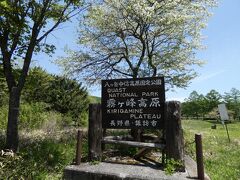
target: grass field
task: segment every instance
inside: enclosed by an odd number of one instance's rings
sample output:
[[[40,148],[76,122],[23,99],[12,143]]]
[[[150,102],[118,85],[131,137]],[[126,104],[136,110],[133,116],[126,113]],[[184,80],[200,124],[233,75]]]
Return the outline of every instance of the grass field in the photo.
[[[20,150],[18,154],[13,156],[0,153],[0,179],[62,179],[63,168],[71,163],[75,155],[76,139],[76,130],[72,131],[59,131],[49,134],[37,132],[22,133],[20,144]],[[212,123],[207,121],[193,120],[182,120],[183,123],[186,152],[195,158],[195,152],[194,133],[201,133],[203,136],[204,163],[207,174],[214,180],[240,180],[240,122],[228,124],[229,132],[231,141],[229,144],[225,128],[221,124],[217,124],[217,129],[211,129]],[[83,153],[86,158],[87,150],[87,140],[85,134],[84,139],[84,148]],[[4,135],[0,135],[0,150],[3,149],[4,139]]]
[[[28,179],[51,180],[62,179],[63,171],[64,167],[72,163],[75,156],[76,146],[76,131],[75,129],[71,131],[61,131],[48,133],[40,130],[36,131],[26,132],[20,132],[20,149],[17,154],[13,154],[9,152],[0,151],[0,179]],[[0,150],[4,148],[4,137],[0,135]],[[86,156],[87,149],[83,149],[83,155]],[[86,144],[86,138],[84,135],[84,140],[83,144]],[[86,148],[86,145],[83,147]]]
[[[231,123],[227,125],[228,127],[230,138],[230,143],[229,143],[225,127],[221,123],[217,123],[217,129],[211,129],[211,127],[214,123],[214,122],[195,120],[183,120],[182,126],[183,124],[186,152],[193,157],[195,156],[195,144],[193,143],[194,139],[194,133],[201,133],[203,137],[204,164],[207,173],[211,179],[216,180],[240,180],[240,122]]]

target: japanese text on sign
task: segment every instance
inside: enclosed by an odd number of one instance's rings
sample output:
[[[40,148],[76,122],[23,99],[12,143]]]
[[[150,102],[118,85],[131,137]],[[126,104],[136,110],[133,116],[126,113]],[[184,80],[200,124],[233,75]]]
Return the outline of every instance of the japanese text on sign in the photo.
[[[102,109],[103,127],[107,128],[162,128],[163,126],[165,94],[164,85],[164,77],[155,77],[153,78],[125,79],[102,80]]]

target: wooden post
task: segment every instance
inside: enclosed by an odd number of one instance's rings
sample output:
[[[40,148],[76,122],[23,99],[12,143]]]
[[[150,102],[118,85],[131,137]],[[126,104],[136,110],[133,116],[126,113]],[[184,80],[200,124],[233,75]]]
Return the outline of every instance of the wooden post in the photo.
[[[104,127],[103,132],[102,138],[104,139],[105,135],[106,137],[107,129],[105,128]],[[105,149],[105,145],[106,144],[102,143],[102,148],[101,146],[103,152]]]
[[[165,151],[166,155],[167,160],[168,159],[172,158],[177,161],[179,161],[182,163],[182,167],[181,167],[177,170],[181,171],[185,171],[184,162],[184,150],[183,135],[183,131],[181,125],[181,119],[180,102],[176,101],[170,101],[165,103],[165,129],[166,147]]]
[[[81,161],[81,157],[82,145],[82,134],[80,130],[78,130],[77,136],[77,140],[76,155],[76,162],[75,160],[76,164],[76,165],[80,165]]]
[[[204,180],[204,171],[203,158],[202,143],[202,138],[200,134],[195,134],[196,151],[196,153],[197,167],[198,179],[203,180]]]
[[[101,161],[102,155],[102,149],[101,145],[102,141],[102,121],[101,108],[101,104],[90,104],[89,107],[89,118],[88,137],[88,144],[89,150],[88,155],[89,161]]]

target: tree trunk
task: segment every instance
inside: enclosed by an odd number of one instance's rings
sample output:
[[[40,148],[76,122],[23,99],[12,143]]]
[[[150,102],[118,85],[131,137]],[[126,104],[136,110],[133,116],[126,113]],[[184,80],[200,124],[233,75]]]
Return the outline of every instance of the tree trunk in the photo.
[[[9,106],[8,117],[7,132],[6,145],[6,149],[10,149],[15,152],[17,152],[18,148],[19,139],[18,134],[18,121],[19,115],[20,97],[20,90],[16,87],[12,87],[9,97]]]
[[[133,137],[134,141],[138,141],[138,142],[142,141],[142,137],[143,131],[142,129],[131,129],[130,135]],[[134,68],[133,73],[133,79],[136,79],[138,74],[138,69]]]

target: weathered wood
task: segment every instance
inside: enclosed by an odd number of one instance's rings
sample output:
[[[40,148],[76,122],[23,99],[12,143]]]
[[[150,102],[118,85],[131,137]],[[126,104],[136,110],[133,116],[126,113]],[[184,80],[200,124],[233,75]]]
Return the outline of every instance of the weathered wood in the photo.
[[[143,129],[131,129],[131,135],[135,141],[137,141],[141,142],[142,140],[142,135],[144,131]]]
[[[122,145],[131,146],[143,148],[157,148],[162,149],[166,146],[164,144],[154,143],[147,143],[132,141],[127,141],[115,140],[107,138],[104,138],[102,142],[108,144],[118,144]]]
[[[88,155],[89,161],[101,161],[102,155],[102,149],[101,145],[102,135],[102,121],[101,108],[101,104],[90,104],[89,107],[89,118],[88,137],[88,144],[89,150]]]
[[[117,140],[130,141],[134,141],[133,137],[130,135],[125,135],[121,136],[108,136],[104,137],[105,140],[109,140],[107,139],[113,140]]]
[[[165,103],[165,128],[166,148],[166,158],[168,159],[173,158],[174,160],[182,162],[183,166],[183,167],[178,170],[180,170],[184,171],[184,150],[183,135],[183,131],[181,125],[181,119],[180,102],[176,101],[170,101]]]
[[[103,133],[102,137],[105,137],[106,135],[107,129],[105,128],[103,128]],[[103,152],[105,149],[105,144],[102,144],[102,148],[101,146]]]
[[[148,153],[153,149],[149,148],[142,148],[137,152],[138,153],[134,155],[135,160],[136,159],[140,159],[138,158],[142,157]],[[159,140],[160,139],[156,136],[150,135],[152,136],[148,135],[144,135],[144,137],[147,139],[152,139],[153,144],[154,143],[157,143]]]
[[[198,179],[203,180],[204,180],[204,172],[203,157],[202,142],[202,138],[200,134],[195,134],[196,151],[196,153],[197,167]]]
[[[76,161],[75,159],[76,165],[80,165],[81,161],[81,157],[82,147],[82,134],[80,130],[78,130],[77,136],[77,140],[76,155]]]
[[[152,141],[155,142],[160,141],[160,139],[157,135],[151,134],[143,134],[142,137],[144,142],[148,141]]]
[[[138,151],[134,156],[135,159],[140,159],[138,158],[142,157],[148,153],[153,149],[150,148],[142,148],[139,150]]]

